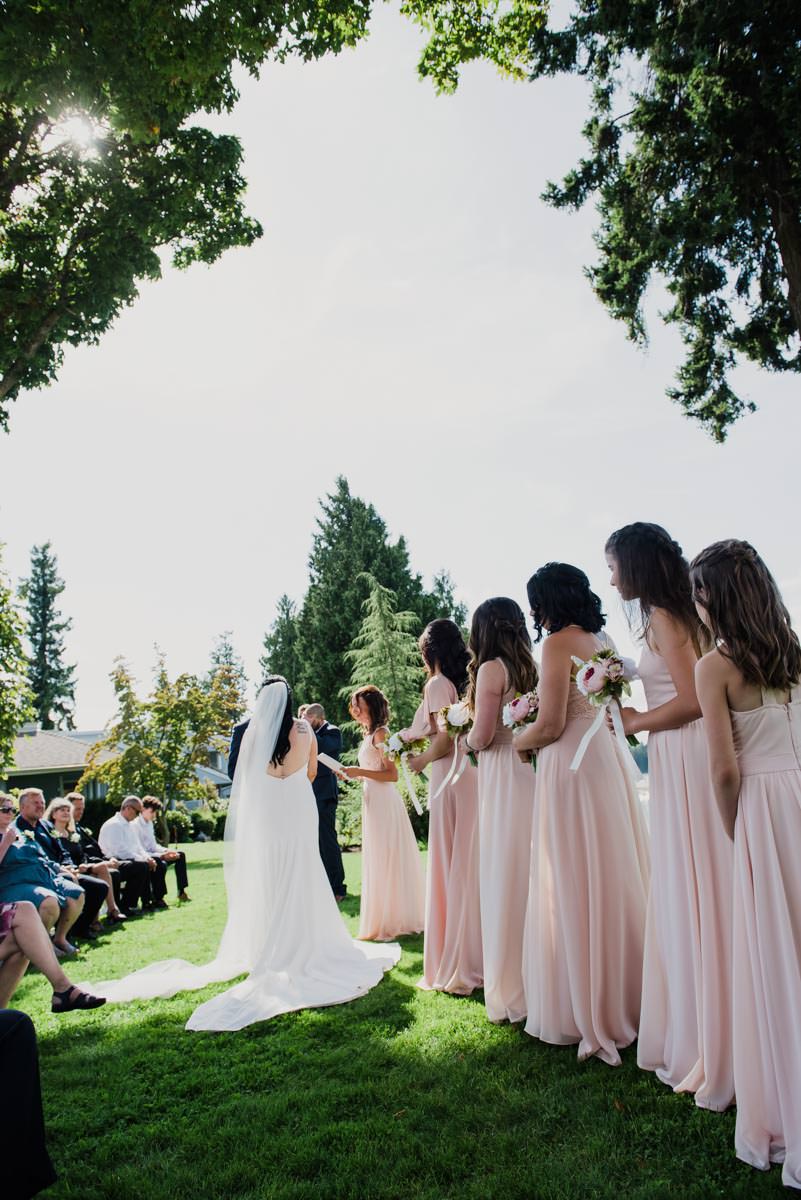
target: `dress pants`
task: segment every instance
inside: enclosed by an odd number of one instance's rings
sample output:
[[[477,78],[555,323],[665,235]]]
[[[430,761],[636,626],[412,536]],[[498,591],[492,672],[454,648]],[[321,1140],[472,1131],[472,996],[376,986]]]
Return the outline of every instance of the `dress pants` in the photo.
[[[87,875],[83,875],[78,878],[85,895],[85,900],[83,909],[78,919],[72,927],[72,931],[77,936],[85,935],[96,918],[102,906],[108,895],[108,889],[105,881]]]
[[[175,874],[176,888],[179,895],[188,888],[188,874],[187,870],[186,857],[184,851],[177,851],[179,857],[171,864],[165,863],[165,869],[172,865],[175,867]]]
[[[127,911],[134,911],[143,897],[148,884],[149,868],[146,862],[134,860],[121,860],[119,864],[119,873],[123,885],[122,896],[120,903],[122,908]]]
[[[336,819],[337,799],[316,799],[318,812],[319,852],[330,884],[335,895],[340,896],[346,893],[344,870],[341,851],[338,843],[336,829]]]
[[[155,869],[151,869],[145,864],[148,869],[143,901],[145,905],[152,905],[162,903],[167,890],[166,879],[167,864],[159,858],[155,858]]]
[[[46,1149],[36,1038],[34,1027],[29,1017],[24,1013],[9,1009],[0,1011],[0,1110],[8,1121],[4,1143],[4,1161],[0,1173],[0,1192],[5,1200],[27,1200],[56,1181],[56,1174]]]

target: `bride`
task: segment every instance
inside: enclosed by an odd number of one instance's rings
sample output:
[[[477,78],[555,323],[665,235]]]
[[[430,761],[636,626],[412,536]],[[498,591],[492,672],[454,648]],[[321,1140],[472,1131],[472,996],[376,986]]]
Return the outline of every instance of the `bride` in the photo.
[[[187,1030],[235,1030],[292,1010],[349,1002],[373,988],[401,956],[398,944],[371,945],[351,940],[335,902],[319,855],[317,807],[311,785],[317,766],[316,740],[308,723],[292,718],[292,693],[284,677],[271,675],[259,693],[253,717],[245,733],[236,772],[225,830],[225,880],[228,899],[228,919],[215,959],[199,967],[178,958],[153,964],[119,980],[92,984],[93,992],[112,1001],[169,996],[247,974],[243,981],[200,1005],[188,1019]]]

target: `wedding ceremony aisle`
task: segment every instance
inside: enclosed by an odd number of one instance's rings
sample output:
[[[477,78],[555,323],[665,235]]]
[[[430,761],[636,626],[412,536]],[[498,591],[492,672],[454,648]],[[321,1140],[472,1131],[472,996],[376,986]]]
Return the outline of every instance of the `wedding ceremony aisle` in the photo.
[[[50,1154],[60,1175],[51,1200],[271,1200],[458,1197],[464,1200],[599,1197],[656,1198],[762,1197],[783,1195],[780,1170],[764,1174],[748,1169],[732,1155],[734,1110],[721,1114],[698,1109],[689,1095],[677,1096],[636,1065],[636,1046],[624,1051],[622,1068],[612,1069],[597,1060],[578,1063],[574,1047],[545,1046],[513,1026],[488,1023],[480,992],[467,999],[416,989],[422,969],[422,935],[402,938],[402,962],[362,999],[339,1007],[292,1013],[232,1034],[186,1033],[183,1025],[196,1005],[226,984],[164,1000],[108,1007],[76,1018],[51,1016],[45,979],[30,972],[19,988],[17,1002],[37,1023]],[[193,903],[144,916],[113,936],[102,935],[82,964],[81,978],[115,977],[169,954],[203,963],[214,953],[225,917],[221,843],[185,846],[191,870]],[[348,898],[342,907],[352,933],[357,931],[361,855],[346,854]]]

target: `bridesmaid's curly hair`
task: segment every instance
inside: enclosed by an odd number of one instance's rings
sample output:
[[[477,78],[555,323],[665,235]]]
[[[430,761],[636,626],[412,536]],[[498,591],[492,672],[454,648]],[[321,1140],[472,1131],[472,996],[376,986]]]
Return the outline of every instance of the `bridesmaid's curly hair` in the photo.
[[[710,545],[696,556],[690,566],[694,600],[706,610],[710,631],[721,654],[732,662],[746,681],[764,688],[786,691],[801,682],[801,646],[774,578],[757,552],[748,542],[731,539]]]
[[[549,562],[537,570],[528,581],[527,594],[537,634],[536,642],[542,640],[544,623],[548,621],[548,632],[557,632],[572,624],[576,625],[590,633],[597,633],[603,628],[604,622],[601,600],[590,588],[589,580],[585,573],[570,564]]]
[[[390,711],[387,699],[383,692],[374,685],[366,685],[352,692],[349,704],[351,710],[356,701],[362,701],[366,705],[370,719],[369,734],[373,734],[380,728],[388,725]]]
[[[440,618],[428,623],[419,640],[419,647],[430,678],[437,664],[443,676],[452,682],[458,694],[462,695],[468,683],[468,672],[469,654],[461,631],[455,622],[446,618]]]
[[[530,637],[523,612],[514,600],[504,597],[494,597],[483,602],[474,612],[469,641],[470,661],[468,667],[468,686],[466,698],[470,708],[474,711],[477,675],[481,664],[499,658],[505,665],[509,674],[510,686],[517,692],[524,693],[534,689],[538,681],[537,669],[533,657]]]
[[[693,604],[689,565],[679,544],[658,524],[647,522],[634,522],[613,532],[607,540],[604,551],[614,558],[617,566],[619,589],[629,623],[632,628],[639,614],[638,636],[647,641],[652,609],[661,608],[685,628],[698,654],[706,645],[705,631]],[[631,609],[635,601],[639,611]]]

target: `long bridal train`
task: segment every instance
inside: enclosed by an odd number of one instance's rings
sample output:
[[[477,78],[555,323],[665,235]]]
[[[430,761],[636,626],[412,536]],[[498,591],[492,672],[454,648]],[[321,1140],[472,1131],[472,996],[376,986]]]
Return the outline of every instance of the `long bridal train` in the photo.
[[[91,984],[94,992],[112,1001],[167,997],[247,974],[248,978],[200,1005],[189,1018],[186,1029],[230,1031],[297,1009],[335,1005],[355,999],[373,988],[401,956],[397,944],[368,945],[351,939],[335,902],[319,856],[317,809],[307,771],[309,747],[302,766],[283,779],[266,773],[289,694],[285,684],[274,683],[262,689],[253,719],[244,737],[226,830],[226,887],[228,894],[228,919],[215,960],[198,966],[177,958],[154,963],[122,979]],[[301,723],[290,734],[297,746],[305,733]]]

